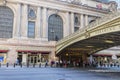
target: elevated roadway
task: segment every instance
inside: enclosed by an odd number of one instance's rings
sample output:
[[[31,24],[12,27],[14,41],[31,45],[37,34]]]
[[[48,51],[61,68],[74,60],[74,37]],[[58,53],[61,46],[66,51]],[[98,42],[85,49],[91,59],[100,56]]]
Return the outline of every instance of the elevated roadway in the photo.
[[[81,29],[74,33],[68,36],[57,42],[56,49],[56,54],[57,56],[64,55],[74,55],[74,56],[76,55],[87,54],[89,55],[102,50],[112,47],[120,45],[120,11],[116,11],[118,12],[112,13],[107,15],[102,17],[103,18],[98,19],[94,22],[85,27],[86,28]]]

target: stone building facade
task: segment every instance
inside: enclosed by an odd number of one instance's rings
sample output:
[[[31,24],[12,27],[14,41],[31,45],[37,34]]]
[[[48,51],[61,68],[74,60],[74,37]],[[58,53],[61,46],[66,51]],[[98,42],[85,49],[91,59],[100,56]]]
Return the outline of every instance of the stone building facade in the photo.
[[[68,0],[0,0],[0,61],[4,64],[8,63],[12,64],[16,62],[17,61],[24,63],[24,64],[29,63],[36,63],[48,61],[54,60],[58,59],[55,56],[55,47],[56,41],[57,41],[69,35],[91,23],[96,19],[101,17],[108,13],[109,13],[109,4],[97,2],[92,0],[88,0],[86,3],[85,0],[76,0],[72,1]]]

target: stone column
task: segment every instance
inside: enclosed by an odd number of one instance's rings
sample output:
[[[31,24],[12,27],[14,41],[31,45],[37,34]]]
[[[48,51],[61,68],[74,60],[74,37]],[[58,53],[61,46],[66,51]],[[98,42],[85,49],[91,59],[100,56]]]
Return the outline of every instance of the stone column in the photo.
[[[21,31],[22,29],[21,34],[22,39],[23,38],[27,38],[28,26],[28,5],[23,5],[22,14],[22,18]]]
[[[40,60],[39,64],[41,61],[41,53],[39,53],[39,62]]]
[[[10,48],[9,52],[8,53],[7,61],[9,64],[13,64],[16,63],[17,59],[17,55],[18,55],[15,49],[16,48]]]
[[[83,67],[87,67],[85,66],[87,62],[87,54],[82,54],[82,55]]]
[[[70,31],[70,21],[69,23],[70,16],[69,12],[66,12],[66,16],[65,25],[63,28],[64,32],[64,37],[69,35]]]
[[[51,51],[50,55],[49,56],[49,61],[51,62],[53,59],[55,62],[55,51]]]
[[[13,21],[17,23],[16,24],[13,29],[13,38],[17,38],[20,37],[20,32],[21,28],[20,30],[21,26],[21,16],[22,12],[21,14],[22,10],[21,12],[22,8],[21,4],[17,4],[17,12],[15,17],[15,21]]]
[[[71,13],[71,33],[74,33],[74,13]]]
[[[41,37],[41,8],[39,6],[37,9],[37,13],[36,26],[35,31],[36,39],[40,39]]]
[[[84,27],[84,18],[83,14],[81,14],[80,19],[80,29]]]
[[[22,54],[22,63],[25,64],[27,63],[27,56],[29,55],[26,54]]]
[[[6,64],[7,56],[6,52],[4,55],[4,64]]]
[[[48,41],[48,26],[47,17],[48,19],[47,11],[47,7],[46,9],[44,6],[43,11],[42,17],[43,15],[42,19],[43,18],[42,27],[43,31],[42,29],[42,40]]]
[[[89,25],[88,24],[88,15],[85,15],[85,26]]]

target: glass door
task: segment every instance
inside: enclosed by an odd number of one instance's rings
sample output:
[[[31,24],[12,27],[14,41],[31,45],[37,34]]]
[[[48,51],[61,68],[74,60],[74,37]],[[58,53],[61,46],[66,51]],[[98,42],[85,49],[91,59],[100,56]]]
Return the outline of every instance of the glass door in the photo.
[[[38,58],[37,54],[36,56],[30,55],[27,57],[29,58],[29,62],[30,64],[34,64],[38,63],[39,56]]]

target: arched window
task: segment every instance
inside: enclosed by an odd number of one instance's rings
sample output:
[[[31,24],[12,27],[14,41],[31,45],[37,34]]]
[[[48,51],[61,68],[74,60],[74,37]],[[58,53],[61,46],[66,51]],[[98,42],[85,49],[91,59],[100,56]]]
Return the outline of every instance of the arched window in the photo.
[[[58,15],[56,14],[54,14],[50,16],[48,20],[48,40],[51,41],[57,41],[63,38],[63,22],[62,18]]]
[[[9,8],[5,6],[0,6],[0,38],[12,38],[13,28],[13,20],[14,16],[13,11]]]

